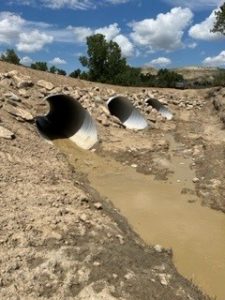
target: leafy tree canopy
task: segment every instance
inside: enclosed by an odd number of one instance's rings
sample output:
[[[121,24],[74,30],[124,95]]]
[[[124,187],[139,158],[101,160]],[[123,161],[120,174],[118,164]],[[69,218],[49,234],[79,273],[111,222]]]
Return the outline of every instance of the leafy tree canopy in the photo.
[[[7,49],[5,53],[1,55],[1,60],[6,62],[18,65],[20,64],[20,59],[14,50],[15,49]]]
[[[80,57],[80,61],[83,66],[89,68],[88,75],[89,79],[95,81],[105,82],[112,83],[117,83],[114,82],[117,75],[125,71],[126,67],[126,59],[122,57],[121,50],[117,43],[111,41],[107,42],[103,34],[95,34],[87,38],[87,56]]]
[[[31,68],[34,69],[44,71],[48,71],[48,67],[46,62],[44,62],[38,61],[40,62],[36,62],[31,64]]]
[[[216,13],[215,11],[216,16],[216,20],[214,24],[214,29],[213,27],[212,32],[219,32],[223,34],[224,36],[225,34],[225,2]]]

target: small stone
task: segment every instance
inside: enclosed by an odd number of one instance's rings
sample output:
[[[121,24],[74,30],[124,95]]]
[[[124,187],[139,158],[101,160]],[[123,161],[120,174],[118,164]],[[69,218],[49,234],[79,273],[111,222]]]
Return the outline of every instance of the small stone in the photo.
[[[154,269],[155,270],[160,272],[164,272],[166,268],[164,264],[163,264],[159,266],[155,266]]]
[[[29,98],[29,93],[28,95],[27,90],[23,89],[19,89],[18,92],[19,95],[25,98]]]
[[[123,277],[127,280],[131,280],[134,276],[135,275],[131,272],[128,273]]]
[[[102,264],[100,262],[96,261],[93,263],[93,266],[100,266]]]
[[[84,213],[80,215],[79,218],[81,221],[86,222],[87,222],[88,218],[86,214],[84,214]]]
[[[13,139],[15,137],[14,133],[7,129],[1,126],[0,127],[0,137],[2,138],[9,139]]]
[[[200,181],[198,177],[195,177],[192,179],[193,183],[196,183]]]
[[[136,164],[132,164],[131,167],[133,168],[137,168],[139,166]]]
[[[160,245],[158,244],[154,246],[154,250],[159,253],[161,253],[163,251],[163,247]]]
[[[94,206],[97,210],[101,210],[102,208],[102,204],[100,202],[96,202],[94,205]]]
[[[118,238],[121,245],[125,244],[124,243],[124,237],[120,235],[115,236]]]
[[[164,274],[159,274],[160,283],[165,286],[168,286],[169,284],[169,280],[170,282],[171,275],[167,274],[162,273]]]

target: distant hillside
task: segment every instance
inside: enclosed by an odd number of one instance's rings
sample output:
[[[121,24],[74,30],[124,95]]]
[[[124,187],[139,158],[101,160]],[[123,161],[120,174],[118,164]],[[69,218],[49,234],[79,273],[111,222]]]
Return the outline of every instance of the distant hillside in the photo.
[[[193,66],[190,66],[181,68],[176,68],[170,69],[170,70],[182,75],[183,76],[185,80],[194,80],[198,79],[213,80],[213,78],[217,75],[218,75],[221,70],[220,68],[206,67]],[[142,69],[142,73],[144,74],[149,73],[153,75],[156,75],[158,71],[156,68],[150,67],[143,67]],[[225,73],[225,68],[224,71]]]
[[[185,80],[194,80],[198,79],[213,80],[214,77],[219,74],[220,70],[219,68],[207,67],[200,67],[194,66],[191,66],[187,67],[171,69],[174,71],[183,76]]]

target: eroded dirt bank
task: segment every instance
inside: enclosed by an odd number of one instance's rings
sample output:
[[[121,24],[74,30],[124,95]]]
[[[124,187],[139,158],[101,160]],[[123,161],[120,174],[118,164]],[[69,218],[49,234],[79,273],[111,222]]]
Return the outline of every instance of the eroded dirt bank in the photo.
[[[72,168],[67,159],[58,149],[41,138],[36,129],[33,117],[47,112],[48,108],[43,99],[46,95],[61,92],[72,95],[88,108],[97,121],[100,138],[100,142],[96,149],[97,155],[104,157],[113,157],[122,163],[136,168],[138,172],[155,175],[156,179],[165,179],[170,169],[170,142],[166,136],[168,132],[172,132],[176,139],[184,144],[177,154],[187,156],[193,161],[192,166],[196,172],[195,185],[203,204],[220,210],[225,211],[224,183],[224,170],[221,165],[224,161],[224,131],[206,91],[143,90],[139,89],[118,90],[128,94],[138,108],[142,108],[151,124],[151,128],[142,132],[128,131],[123,128],[116,119],[110,116],[104,106],[105,100],[117,90],[113,91],[111,87],[95,86],[69,79],[68,84],[64,77],[41,73],[29,73],[28,69],[19,68],[19,72],[5,73],[1,75],[0,88],[1,97],[0,134],[0,199],[1,211],[0,248],[1,258],[0,295],[1,299],[98,299],[209,299],[188,281],[178,274],[172,262],[172,252],[158,247],[149,247],[133,232],[125,220],[110,203],[102,200],[98,193],[91,188],[86,176],[82,170]],[[144,104],[143,99],[150,96],[154,96],[168,104],[175,113],[174,119],[168,123],[155,111]],[[1,63],[2,72],[11,71],[14,66]],[[45,77],[54,84],[37,82]]]

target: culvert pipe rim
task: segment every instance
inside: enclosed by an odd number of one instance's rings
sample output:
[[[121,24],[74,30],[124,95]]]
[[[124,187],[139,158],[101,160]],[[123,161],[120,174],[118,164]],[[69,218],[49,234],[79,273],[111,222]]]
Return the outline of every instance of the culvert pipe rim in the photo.
[[[37,127],[41,134],[46,138],[52,140],[60,138],[68,138],[78,145],[80,147],[84,149],[90,149],[97,143],[98,139],[96,125],[94,121],[88,111],[75,99],[71,96],[63,94],[55,94],[47,96],[44,100],[48,101],[49,107],[49,111],[46,115],[37,117],[36,122]]]
[[[173,117],[173,113],[163,104],[158,100],[154,98],[147,98],[145,101],[145,102],[147,105],[152,107],[158,111],[162,116],[168,120],[171,120]]]
[[[113,115],[119,119],[120,121],[126,128],[131,129],[141,130],[147,128],[148,124],[144,116],[140,113],[138,109],[134,107],[134,106],[128,98],[122,95],[117,95],[110,97],[107,102],[107,107],[111,115]]]

